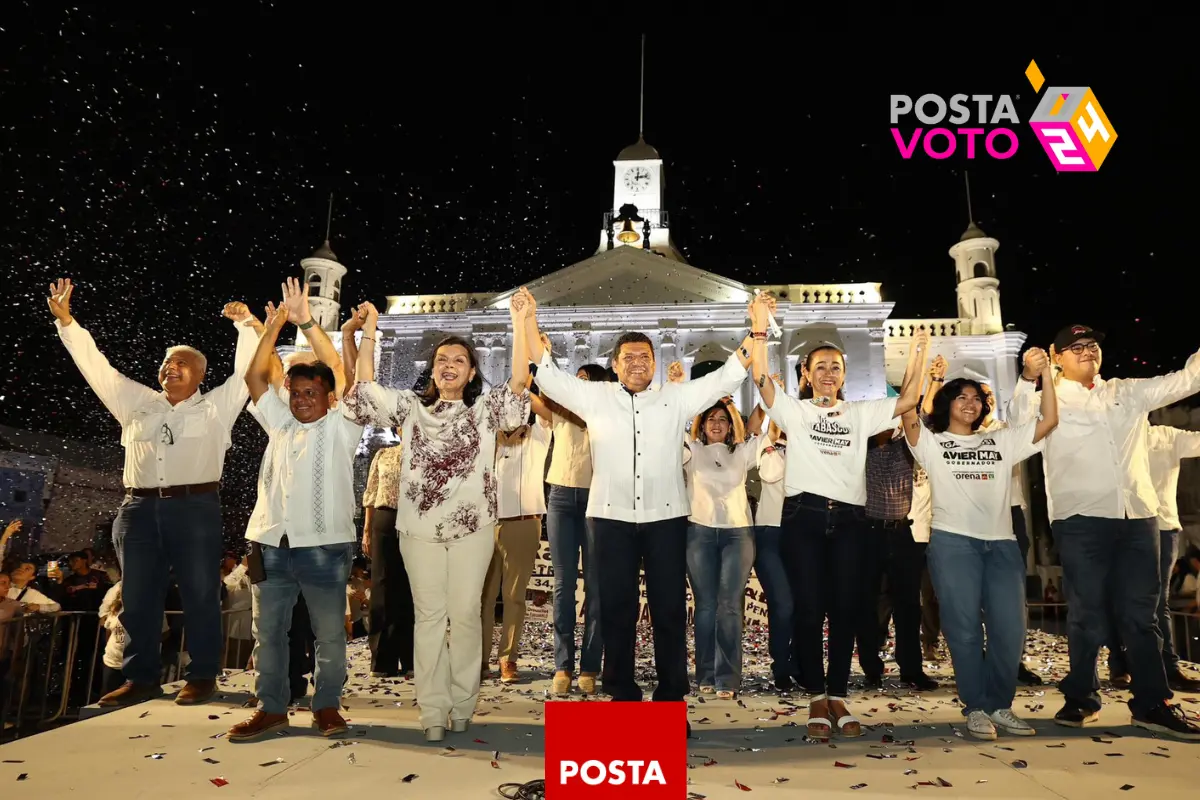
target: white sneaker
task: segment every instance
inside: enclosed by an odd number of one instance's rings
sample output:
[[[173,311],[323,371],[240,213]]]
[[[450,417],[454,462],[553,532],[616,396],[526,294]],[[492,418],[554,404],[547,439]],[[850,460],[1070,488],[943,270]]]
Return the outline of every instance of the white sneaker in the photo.
[[[996,727],[1001,729],[1008,734],[1020,736],[1031,736],[1036,734],[1036,730],[1025,721],[1015,716],[1011,709],[1002,709],[994,712],[990,715],[990,719]]]
[[[997,737],[996,727],[993,723],[992,719],[982,710],[974,710],[969,713],[968,718],[968,730],[971,735],[978,739],[991,740],[995,740]]]

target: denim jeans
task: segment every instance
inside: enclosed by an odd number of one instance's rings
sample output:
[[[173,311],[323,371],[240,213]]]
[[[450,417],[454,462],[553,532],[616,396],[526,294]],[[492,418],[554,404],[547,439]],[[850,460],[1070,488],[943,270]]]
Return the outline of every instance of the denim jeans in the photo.
[[[265,580],[252,586],[253,602],[254,662],[256,670],[255,692],[264,713],[285,714],[291,697],[289,677],[289,635],[298,594],[304,596],[315,641],[314,696],[310,705],[313,711],[329,708],[338,709],[346,673],[346,644],[345,622],[347,586],[353,555],[353,542],[330,545],[292,548],[262,545]]]
[[[122,672],[127,680],[140,684],[159,684],[161,667],[160,648],[166,596],[172,573],[177,581],[182,603],[190,661],[187,678],[197,680],[215,679],[220,672],[220,657],[222,648],[220,560],[223,549],[221,502],[217,492],[169,498],[126,496],[114,520],[113,537],[122,572],[123,609],[119,618],[127,633]]]
[[[1179,531],[1160,530],[1160,590],[1157,615],[1159,631],[1162,641],[1161,655],[1166,672],[1171,675],[1179,670],[1179,657],[1173,643],[1171,618],[1168,597],[1170,578],[1176,554]],[[1110,620],[1109,667],[1110,675],[1124,675],[1129,673],[1126,655],[1111,608],[1109,608]]]
[[[964,716],[975,709],[990,713],[1012,707],[1025,634],[1025,570],[1017,540],[984,540],[934,529],[931,534],[927,555],[931,578],[939,600],[942,631],[950,648],[953,668]]]
[[[687,517],[678,517],[642,524],[593,517],[598,570],[601,580],[601,621],[605,652],[605,689],[615,701],[641,701],[643,694],[636,680],[635,661],[638,616],[640,607],[639,566],[644,570],[646,598],[650,612],[657,683],[653,695],[655,701],[680,702],[689,691],[687,671],[687,577],[686,573]]]
[[[599,578],[596,569],[594,528],[591,519],[586,516],[589,489],[562,486],[551,484],[547,509],[547,534],[554,576],[553,609],[555,669],[573,674],[575,665],[576,594],[581,554],[584,574],[584,630],[579,662],[581,672],[600,673],[602,664],[603,644],[600,628]]]
[[[1060,554],[1068,613],[1068,641],[1070,672],[1058,686],[1068,702],[1086,710],[1097,711],[1101,708],[1096,663],[1100,647],[1111,640],[1109,616],[1110,607],[1117,634],[1123,644],[1131,678],[1132,697],[1128,705],[1134,714],[1144,713],[1174,696],[1168,686],[1161,654],[1162,641],[1158,631],[1158,602],[1161,591],[1160,566],[1160,540],[1156,518],[1134,519],[1111,519],[1078,515],[1051,523]]]
[[[793,653],[793,598],[780,550],[780,526],[757,526],[755,530],[755,548],[754,571],[763,589],[766,599],[768,623],[768,650],[772,663],[772,674],[777,681],[789,679],[796,675],[796,665]]]
[[[696,678],[700,686],[713,686],[720,691],[738,691],[741,685],[742,663],[742,639],[745,603],[745,590],[754,559],[755,547],[753,531],[750,527],[721,529],[690,523],[687,534],[687,570],[694,600],[694,624],[696,648]]]
[[[844,698],[847,692],[861,597],[861,556],[864,538],[868,533],[864,507],[842,503],[804,493],[786,498],[782,512],[781,551],[793,595],[794,611],[794,635],[800,683],[812,693]],[[828,668],[823,663],[823,623],[829,617]]]

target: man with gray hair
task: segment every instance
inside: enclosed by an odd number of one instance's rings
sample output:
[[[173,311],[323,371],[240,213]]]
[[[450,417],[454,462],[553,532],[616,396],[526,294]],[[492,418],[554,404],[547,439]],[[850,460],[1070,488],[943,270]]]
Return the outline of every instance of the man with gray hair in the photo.
[[[247,321],[250,313],[243,303],[228,303],[222,313],[239,327],[233,375],[207,394],[198,390],[208,368],[204,355],[191,347],[170,347],[157,373],[161,391],[155,391],[120,374],[99,351],[91,335],[74,320],[70,308],[72,281],[62,279],[51,285],[48,301],[59,336],[90,387],[122,427],[121,440],[126,452],[123,479],[125,494],[112,531],[122,571],[124,607],[119,619],[127,634],[122,670],[127,683],[99,699],[100,706],[126,706],[161,695],[159,644],[168,583],[173,573],[181,593],[190,662],[186,684],[174,701],[180,705],[205,703],[213,697],[222,647],[219,588],[222,547],[222,520],[219,485],[233,424],[250,397],[244,378],[259,338]]]

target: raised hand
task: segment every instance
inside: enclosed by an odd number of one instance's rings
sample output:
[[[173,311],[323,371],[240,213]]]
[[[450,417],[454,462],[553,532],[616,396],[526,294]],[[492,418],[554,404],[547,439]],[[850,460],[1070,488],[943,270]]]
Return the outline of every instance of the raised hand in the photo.
[[[275,330],[281,329],[289,319],[289,315],[288,308],[282,304],[278,307],[269,302],[264,310],[266,315],[265,324],[268,328]]]
[[[225,304],[222,313],[224,317],[234,322],[240,322],[245,320],[251,316],[248,306],[242,302],[235,301]]]
[[[3,538],[9,537],[15,534],[21,530],[23,524],[22,520],[17,519],[10,522],[5,529],[3,533]]]
[[[374,332],[376,328],[379,314],[375,306],[370,302],[364,302],[358,306],[358,314],[362,316],[363,320],[363,327],[366,332]]]
[[[913,352],[922,357],[928,352],[930,339],[929,331],[925,328],[921,328],[914,337]]]
[[[1040,348],[1034,347],[1026,351],[1023,357],[1024,365],[1024,376],[1028,379],[1033,379],[1044,372],[1049,368],[1050,360],[1045,351]]]
[[[685,374],[683,364],[679,361],[675,361],[668,366],[667,373],[668,381],[674,383],[681,383],[685,381]]]
[[[282,307],[287,310],[287,320],[296,325],[303,325],[312,320],[309,308],[309,287],[293,277],[288,279],[281,287],[283,296]]]
[[[525,297],[527,313],[531,315],[536,314],[537,303],[531,292],[526,287],[522,287],[520,291]]]
[[[523,322],[527,314],[527,300],[522,290],[519,290],[513,294],[510,300],[510,314],[515,324]]]
[[[73,320],[70,308],[70,300],[74,287],[70,279],[60,279],[49,285],[48,305],[56,319],[63,325],[69,325]]]
[[[362,311],[360,307],[355,307],[351,309],[351,314],[349,318],[341,327],[342,332],[351,334],[361,329],[366,321],[366,316],[365,311]]]
[[[934,379],[940,380],[944,379],[947,369],[947,363],[944,357],[939,354],[934,360],[929,370],[930,376]]]

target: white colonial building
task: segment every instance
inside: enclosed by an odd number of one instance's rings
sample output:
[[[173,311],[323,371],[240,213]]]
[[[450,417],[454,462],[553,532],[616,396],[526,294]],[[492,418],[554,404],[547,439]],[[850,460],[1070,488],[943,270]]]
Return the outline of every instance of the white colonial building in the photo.
[[[641,139],[622,151],[614,162],[613,209],[605,214],[595,255],[527,283],[539,305],[539,322],[551,339],[558,364],[572,371],[588,361],[607,366],[614,341],[623,332],[638,329],[655,341],[660,382],[672,360],[682,361],[688,371],[706,362],[723,361],[747,332],[746,306],[757,290],[771,290],[779,298],[777,318],[784,335],[769,344],[773,371],[781,373],[790,392],[796,393],[796,364],[816,343],[831,342],[846,352],[848,399],[881,397],[900,384],[912,334],[923,326],[933,333],[933,353],[945,355],[955,372],[964,368],[987,377],[1004,406],[1017,378],[1017,356],[1026,335],[1003,328],[995,256],[999,244],[972,223],[949,251],[954,271],[947,269],[946,291],[954,274],[959,317],[951,319],[892,319],[892,303],[883,301],[880,283],[751,286],[688,263],[671,239],[668,213],[664,210],[665,174],[659,153]],[[486,382],[495,384],[509,374],[512,351],[508,301],[517,286],[442,295],[390,296],[379,323],[379,381],[410,388],[424,369],[433,346],[445,335],[456,334],[474,340]],[[333,332],[339,325],[341,282],[346,272],[326,243],[302,264],[319,324]],[[737,400],[745,413],[751,408],[752,388],[748,381]]]

